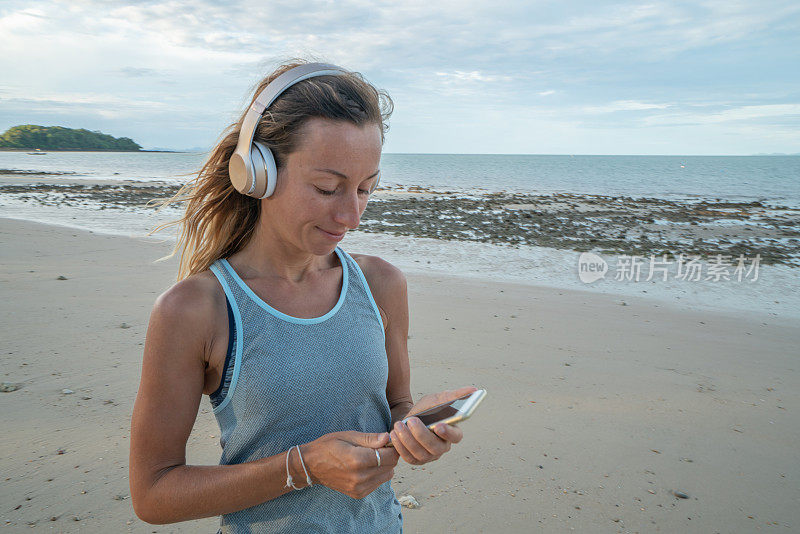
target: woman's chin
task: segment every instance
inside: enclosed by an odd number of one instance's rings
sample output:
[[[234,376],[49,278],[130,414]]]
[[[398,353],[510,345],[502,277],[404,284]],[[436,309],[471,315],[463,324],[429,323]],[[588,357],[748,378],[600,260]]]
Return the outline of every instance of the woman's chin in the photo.
[[[338,243],[323,242],[323,243],[318,242],[313,244],[310,248],[311,253],[317,256],[325,256],[329,255],[334,252],[338,245]]]

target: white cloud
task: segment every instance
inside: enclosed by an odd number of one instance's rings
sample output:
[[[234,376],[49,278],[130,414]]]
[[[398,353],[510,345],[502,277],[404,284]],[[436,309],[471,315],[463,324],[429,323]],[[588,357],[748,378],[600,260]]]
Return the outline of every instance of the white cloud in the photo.
[[[651,103],[626,100],[624,101],[615,101],[607,104],[596,106],[590,106],[580,107],[579,112],[587,114],[596,114],[613,113],[623,111],[640,111],[658,109],[667,109],[671,104],[661,103]]]
[[[86,105],[115,106],[124,107],[135,107],[139,109],[163,109],[169,106],[163,102],[142,100],[131,100],[107,94],[77,93],[54,93],[29,96],[26,97],[21,95],[12,96],[6,99],[20,104],[33,103],[52,105],[73,105],[77,104]]]
[[[157,118],[173,111],[172,106],[164,102],[141,99],[134,100],[106,94],[76,93],[60,93],[56,94],[43,94],[25,97],[20,94],[9,98],[5,96],[0,102],[0,112],[7,116],[17,112],[21,109],[26,110],[32,116],[44,117],[49,125],[56,124],[65,119],[78,116],[83,118],[87,123],[91,123],[93,117],[103,119],[126,120],[130,126],[131,121],[142,122],[146,118]]]
[[[788,104],[753,105],[734,107],[717,112],[702,113],[698,112],[685,112],[653,115],[644,119],[644,125],[673,125],[710,124],[749,121],[759,121],[770,119],[792,120],[800,125],[800,104],[793,103]]]
[[[476,70],[467,72],[462,71],[446,72],[436,72],[435,74],[448,82],[509,82],[513,80],[512,76],[500,75],[494,75],[484,74]]]

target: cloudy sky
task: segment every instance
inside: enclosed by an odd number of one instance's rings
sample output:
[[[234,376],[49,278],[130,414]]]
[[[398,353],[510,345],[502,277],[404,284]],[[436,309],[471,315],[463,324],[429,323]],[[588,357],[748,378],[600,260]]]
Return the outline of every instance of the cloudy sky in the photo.
[[[396,109],[385,148],[387,152],[440,153],[665,154],[800,153],[800,4],[797,0],[761,1],[624,2],[519,0],[395,1],[371,0],[168,1],[150,2],[4,0],[0,5],[0,132],[16,124],[62,125],[130,137],[146,148],[208,148],[243,108],[253,86],[280,59],[296,56],[320,58],[359,71],[394,98]]]

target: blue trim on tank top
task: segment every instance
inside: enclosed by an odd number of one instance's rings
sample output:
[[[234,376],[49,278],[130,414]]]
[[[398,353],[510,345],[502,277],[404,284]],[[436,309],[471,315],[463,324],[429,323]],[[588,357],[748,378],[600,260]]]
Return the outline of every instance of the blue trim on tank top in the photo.
[[[227,261],[226,259],[220,259],[219,261],[242,290],[260,307],[275,317],[294,324],[314,324],[323,322],[335,315],[342,305],[346,297],[348,286],[348,273],[347,262],[342,252],[338,246],[335,250],[342,266],[343,274],[342,289],[338,300],[335,306],[328,312],[322,316],[314,318],[299,318],[288,315],[272,307],[255,294],[252,290],[241,278]]]
[[[216,414],[227,406],[231,399],[237,383],[241,364],[243,347],[243,331],[242,320],[238,305],[224,276],[216,264],[211,264],[210,269],[215,275],[219,281],[225,293],[233,312],[236,325],[236,356],[234,362],[234,369],[232,379],[226,395],[222,402],[218,406],[213,409],[213,413]]]
[[[228,342],[226,351],[226,355],[221,375],[222,374],[219,386],[214,392],[209,395],[212,401],[216,401],[215,397],[219,396],[224,387],[229,366],[234,353],[234,344],[235,336],[234,332],[235,326],[235,321],[230,303],[226,297],[226,305],[228,316]]]
[[[380,312],[364,274],[357,262],[346,252],[342,251],[352,262],[355,270],[358,274],[366,292],[377,318],[377,319],[385,338],[385,327]]]

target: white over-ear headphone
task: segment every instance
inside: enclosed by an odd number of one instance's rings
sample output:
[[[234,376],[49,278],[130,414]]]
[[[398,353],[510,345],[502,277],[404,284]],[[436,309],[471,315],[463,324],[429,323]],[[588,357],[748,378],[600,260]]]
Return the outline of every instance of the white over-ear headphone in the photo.
[[[244,117],[240,131],[236,148],[229,161],[229,177],[235,189],[245,195],[261,199],[266,198],[273,194],[277,181],[277,169],[274,157],[270,149],[262,143],[253,140],[258,122],[266,109],[287,89],[298,82],[317,76],[348,74],[346,70],[335,65],[320,63],[308,63],[293,68],[280,75],[262,90],[251,105]]]

